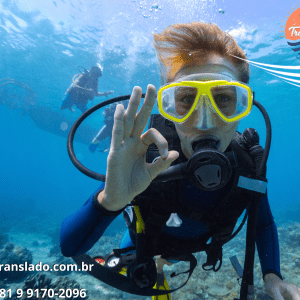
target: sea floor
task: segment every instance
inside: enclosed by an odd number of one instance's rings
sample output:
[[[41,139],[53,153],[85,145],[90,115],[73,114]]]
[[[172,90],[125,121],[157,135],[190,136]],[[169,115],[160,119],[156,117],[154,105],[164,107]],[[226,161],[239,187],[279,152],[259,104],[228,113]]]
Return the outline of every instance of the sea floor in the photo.
[[[224,300],[238,298],[240,288],[239,284],[238,277],[230,262],[229,257],[236,255],[242,265],[245,253],[245,227],[237,237],[224,246],[223,251],[223,264],[219,272],[210,271],[206,273],[201,266],[206,260],[205,252],[196,254],[198,265],[188,283],[181,289],[172,294],[172,300],[186,299],[191,300],[203,299],[212,300]],[[63,277],[65,281],[64,286],[79,287],[86,290],[90,300],[99,299],[104,300],[127,299],[133,300],[138,299],[150,299],[150,297],[136,296],[122,292],[107,285],[87,274],[82,272],[40,272],[29,272],[26,278],[20,282],[16,282],[0,281],[0,288],[9,289],[13,291],[26,288],[25,281],[27,280],[27,288],[29,278],[36,278],[42,274],[46,275],[43,282],[46,282],[45,278],[49,278],[48,283],[49,287],[61,284]],[[59,241],[59,226],[54,226],[46,230],[42,233],[38,232],[22,232],[19,225],[18,228],[12,228],[6,234],[10,243],[14,243],[15,249],[20,249],[25,248],[31,252],[33,264],[43,263],[51,266],[55,263],[75,263],[69,258],[65,258],[60,254]],[[300,224],[298,222],[278,225],[278,230],[280,245],[281,271],[285,281],[296,285],[300,288]],[[89,254],[93,256],[107,254],[111,252],[113,248],[117,248],[122,236],[123,232],[119,232],[113,236],[103,236],[92,249]],[[181,275],[171,279],[170,274],[175,271],[177,273],[188,270],[190,264],[183,262],[169,266],[165,266],[164,272],[171,288],[175,288],[181,285],[187,278],[186,274]],[[254,273],[255,279],[255,299],[260,300],[273,299],[265,294],[264,290],[262,277],[258,255],[256,253]],[[17,299],[16,297],[6,297],[6,299],[12,298]]]

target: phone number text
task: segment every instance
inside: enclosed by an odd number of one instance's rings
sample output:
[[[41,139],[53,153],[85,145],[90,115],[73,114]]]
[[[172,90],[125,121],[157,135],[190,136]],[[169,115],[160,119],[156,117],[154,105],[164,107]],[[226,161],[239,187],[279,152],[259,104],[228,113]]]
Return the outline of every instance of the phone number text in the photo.
[[[86,289],[48,289],[44,288],[36,289],[28,289],[24,290],[20,288],[15,291],[15,293],[17,298],[21,298],[21,297],[25,296],[28,298],[52,298],[56,297],[64,299],[65,298],[85,298],[86,296]],[[10,289],[0,289],[0,298],[12,298],[13,294],[12,290]]]

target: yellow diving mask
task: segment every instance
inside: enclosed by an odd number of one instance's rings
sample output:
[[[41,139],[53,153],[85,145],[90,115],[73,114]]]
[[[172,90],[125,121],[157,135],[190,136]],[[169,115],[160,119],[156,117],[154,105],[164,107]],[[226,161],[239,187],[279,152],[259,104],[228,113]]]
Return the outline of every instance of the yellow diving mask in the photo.
[[[251,88],[243,83],[235,81],[219,80],[210,80],[208,81],[184,81],[172,83],[162,87],[158,92],[158,105],[160,113],[166,118],[177,123],[183,123],[190,117],[195,110],[201,111],[200,117],[207,118],[207,114],[215,113],[224,121],[228,123],[235,122],[247,116],[252,109],[253,99]],[[208,129],[206,125],[205,127],[200,129]]]

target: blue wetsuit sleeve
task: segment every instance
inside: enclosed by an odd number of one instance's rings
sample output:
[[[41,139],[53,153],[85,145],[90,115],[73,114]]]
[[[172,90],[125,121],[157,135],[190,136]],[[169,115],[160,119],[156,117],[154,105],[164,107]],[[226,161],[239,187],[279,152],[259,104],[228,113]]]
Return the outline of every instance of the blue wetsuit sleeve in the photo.
[[[263,277],[269,273],[273,273],[277,275],[282,278],[280,271],[280,254],[279,249],[278,234],[276,225],[269,204],[267,194],[261,199],[259,210],[257,222],[256,233],[256,243],[262,270]]]
[[[63,221],[60,232],[60,243],[61,251],[63,255],[68,257],[77,255],[82,254],[86,252],[93,247],[93,246],[99,239],[103,234],[106,229],[116,217],[119,214],[115,213],[112,213],[111,216],[102,214],[96,208],[93,202],[94,197],[100,190],[104,188],[104,182],[89,199],[85,203],[80,209],[73,214],[65,218]]]

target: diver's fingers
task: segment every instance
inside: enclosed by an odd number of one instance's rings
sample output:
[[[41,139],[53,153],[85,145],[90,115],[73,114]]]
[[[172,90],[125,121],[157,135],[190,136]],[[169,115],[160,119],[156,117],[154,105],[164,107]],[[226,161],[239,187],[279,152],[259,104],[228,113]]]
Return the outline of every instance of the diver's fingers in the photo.
[[[178,158],[179,154],[177,151],[172,151],[168,152],[168,144],[166,140],[161,134],[160,132],[153,128],[150,129],[146,131],[141,137],[142,142],[148,147],[149,145],[153,143],[156,145],[159,150],[161,157],[153,163],[152,164],[148,164],[148,169],[150,176],[152,180],[161,172],[170,166],[171,163],[177,158]]]
[[[121,148],[122,143],[124,134],[124,108],[122,104],[118,104],[115,111],[114,116],[114,123],[112,132],[111,147],[112,150],[116,150],[120,148]]]
[[[168,145],[167,140],[163,137],[161,133],[154,128],[151,128],[145,132],[141,137],[141,139],[144,144],[144,145],[148,146],[153,143],[156,145],[159,151],[160,155],[164,158],[166,158],[168,153]]]
[[[142,107],[138,113],[136,117],[136,120],[134,128],[132,134],[132,136],[141,136],[141,135],[145,128],[147,124],[150,115],[153,109],[154,103],[155,105],[156,94],[156,90],[154,86],[150,84],[149,84],[147,88],[146,96]]]
[[[179,153],[176,151],[169,151],[167,156],[166,158],[160,157],[152,163],[150,164],[148,164],[148,169],[150,176],[151,180],[153,180],[163,171],[170,167],[171,163],[176,160],[179,156]]]
[[[124,117],[124,138],[127,138],[131,136],[133,129],[135,121],[136,114],[140,103],[142,93],[142,89],[140,87],[136,86],[133,89],[129,102],[129,104],[125,112]]]

